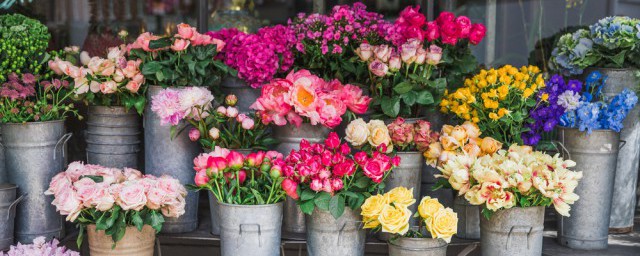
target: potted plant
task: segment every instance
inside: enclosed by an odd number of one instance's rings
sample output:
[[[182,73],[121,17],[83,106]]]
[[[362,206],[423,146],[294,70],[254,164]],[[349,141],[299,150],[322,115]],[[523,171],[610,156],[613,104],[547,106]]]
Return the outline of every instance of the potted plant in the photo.
[[[284,164],[282,154],[272,151],[259,151],[244,155],[236,151],[218,148],[212,152],[200,155],[194,161],[196,173],[194,188],[200,190],[204,189],[212,193],[218,202],[218,208],[221,231],[220,235],[222,255],[276,255],[280,253],[283,204],[285,193],[282,189],[282,173]],[[247,235],[255,232],[257,236]]]
[[[323,143],[311,143],[303,139],[298,150],[294,150],[284,159],[285,165],[283,171],[285,179],[281,185],[289,197],[296,200],[302,212],[306,214],[305,219],[309,254],[316,255],[364,255],[364,243],[365,235],[358,225],[360,207],[368,197],[382,190],[384,181],[389,175],[392,169],[400,164],[400,158],[386,155],[387,149],[386,144],[382,144],[376,148],[370,148],[353,154],[348,144],[341,141],[336,133],[332,132]]]
[[[393,235],[389,240],[389,256],[404,255],[410,256],[419,255],[442,256],[446,255],[447,244],[451,241],[452,236],[456,233],[458,221],[457,215],[451,208],[446,208],[435,199],[427,196],[422,199],[414,214],[408,207],[416,202],[407,188],[397,187],[384,194],[375,195],[367,199],[363,205],[361,214],[364,222],[364,228],[371,229],[375,232],[385,232]],[[409,221],[413,218],[417,219],[417,226],[412,226]]]
[[[620,16],[605,17],[586,29],[581,29],[573,33],[568,33],[562,36],[555,45],[550,61],[552,69],[565,75],[582,75],[584,80],[592,71],[599,71],[603,76],[608,77],[603,88],[603,93],[608,97],[613,97],[626,89],[637,90],[638,80],[636,76],[640,63],[637,59],[640,54],[637,45],[640,41],[637,35],[640,31],[638,19]],[[614,192],[610,222],[610,233],[627,233],[633,230],[634,209],[628,205],[635,205],[636,197],[636,187],[624,185],[636,182],[640,155],[637,154],[640,143],[637,138],[640,138],[640,107],[634,107],[629,114],[636,118],[628,118],[622,123],[625,127],[620,134],[621,140],[628,141],[626,145],[619,150],[614,184]]]
[[[198,33],[196,29],[186,24],[178,24],[176,34],[163,37],[157,36],[147,32],[142,34],[132,43],[126,46],[132,60],[141,60],[140,69],[147,84],[147,101],[158,95],[163,88],[172,88],[179,90],[188,86],[206,87],[210,87],[215,90],[215,86],[224,74],[235,73],[235,71],[216,59],[217,54],[224,48],[224,42],[206,35]],[[200,151],[197,144],[191,142],[188,135],[187,122],[182,122],[176,133],[172,135],[169,129],[161,125],[161,118],[151,110],[149,103],[145,110],[144,120],[145,162],[145,173],[157,175],[168,174],[178,179],[184,184],[190,183],[194,177],[193,173],[185,170],[190,170],[192,161]],[[167,233],[180,233],[194,231],[197,227],[197,215],[198,197],[196,192],[189,192],[187,199],[187,213],[179,219],[168,219],[163,231]]]
[[[56,175],[51,181],[45,194],[52,195],[54,199],[52,203],[60,214],[67,216],[66,220],[75,223],[80,231],[77,240],[78,248],[86,235],[88,235],[90,255],[128,255],[153,256],[155,240],[155,234],[160,231],[165,220],[164,217],[178,217],[185,213],[185,198],[187,191],[178,180],[168,176],[156,177],[148,174],[143,176],[141,172],[134,169],[126,168],[124,170],[93,165],[86,165],[80,162],[72,162],[67,170]]]

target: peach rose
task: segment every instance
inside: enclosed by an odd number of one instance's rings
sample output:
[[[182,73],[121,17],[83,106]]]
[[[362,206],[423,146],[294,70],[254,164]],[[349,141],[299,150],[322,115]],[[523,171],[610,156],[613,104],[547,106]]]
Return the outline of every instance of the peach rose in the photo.
[[[185,50],[190,44],[190,41],[182,39],[175,39],[175,40],[171,47],[172,50],[178,52]]]
[[[481,147],[482,151],[487,154],[492,154],[496,152],[502,148],[502,143],[490,137],[486,137],[482,139]]]

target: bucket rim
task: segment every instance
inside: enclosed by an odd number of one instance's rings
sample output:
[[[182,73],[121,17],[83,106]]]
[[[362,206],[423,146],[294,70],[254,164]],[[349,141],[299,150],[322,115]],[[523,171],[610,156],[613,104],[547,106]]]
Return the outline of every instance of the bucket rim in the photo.
[[[598,70],[615,71],[635,71],[640,70],[640,69],[632,68],[631,67],[627,68],[617,68],[599,67],[589,67],[585,68],[585,71],[588,70]]]
[[[605,133],[621,133],[610,129],[594,129],[590,132]],[[586,131],[580,131],[579,128],[570,127],[566,127],[558,125],[555,127],[559,129],[570,130],[575,130],[582,133],[586,133]]]
[[[7,183],[0,183],[0,191],[9,190],[17,189],[19,187],[15,184]]]
[[[283,205],[284,201],[280,201],[280,202],[272,204],[251,205],[242,205],[225,203],[221,202],[216,202],[220,205],[223,205],[227,207],[240,208],[269,208],[280,205]]]
[[[33,125],[41,125],[57,123],[64,123],[66,120],[66,118],[59,120],[40,121],[35,121],[20,123],[13,123],[9,122],[0,124],[3,126],[14,126]]]

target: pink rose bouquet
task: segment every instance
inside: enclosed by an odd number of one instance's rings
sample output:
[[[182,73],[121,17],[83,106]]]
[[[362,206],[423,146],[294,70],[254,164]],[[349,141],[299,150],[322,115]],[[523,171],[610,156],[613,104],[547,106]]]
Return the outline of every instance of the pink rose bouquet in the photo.
[[[268,124],[273,123],[280,126],[290,123],[298,126],[304,121],[316,125],[320,124],[330,128],[336,127],[342,120],[342,116],[349,111],[353,114],[362,114],[367,111],[371,98],[362,95],[362,91],[359,87],[348,84],[344,85],[337,80],[327,81],[317,76],[313,75],[307,70],[299,70],[288,74],[285,79],[275,79],[262,87],[262,94],[251,107],[256,110],[263,123]]]
[[[215,59],[218,53],[224,49],[225,45],[223,41],[204,34],[197,33],[196,29],[186,24],[178,24],[177,33],[171,36],[163,37],[156,36],[148,32],[142,34],[132,43],[125,47],[132,59],[141,61],[140,69],[147,83],[160,86],[164,88],[171,87],[198,86],[211,86],[220,80],[221,76],[228,74],[236,75],[236,71],[223,63]]]
[[[321,210],[328,211],[337,219],[343,214],[345,206],[355,210],[359,208],[367,197],[380,191],[382,183],[394,168],[400,164],[400,158],[388,156],[382,152],[386,152],[386,145],[382,144],[375,150],[362,151],[352,154],[350,146],[346,143],[342,143],[337,134],[333,131],[323,143],[311,144],[304,139],[300,144],[300,149],[292,151],[284,160],[283,172],[285,179],[281,184],[287,195],[297,200],[303,212],[310,215],[316,207]]]
[[[431,131],[431,125],[428,121],[422,120],[418,120],[414,123],[406,123],[404,119],[399,117],[391,123],[387,125],[391,137],[391,141],[398,149],[398,151],[417,151],[422,152],[426,151],[431,143],[436,141],[439,136],[438,132]]]
[[[53,204],[59,213],[67,216],[66,220],[77,224],[81,231],[77,239],[78,245],[82,242],[84,231],[88,225],[95,223],[97,230],[104,230],[108,234],[112,234],[113,241],[117,242],[123,237],[127,226],[135,226],[140,231],[145,224],[150,225],[159,232],[164,221],[164,217],[178,217],[185,213],[185,197],[188,191],[175,179],[167,176],[157,177],[143,174],[136,170],[127,168],[123,170],[93,165],[86,165],[80,162],[74,162],[69,165],[67,170],[56,175],[51,181],[48,189],[45,194],[54,196]],[[115,222],[116,218],[123,220]]]
[[[16,245],[11,247],[7,253],[0,252],[0,256],[31,256],[29,255],[38,256],[80,256],[80,253],[68,249],[64,246],[61,246],[59,241],[54,238],[51,242],[46,242],[45,237],[40,236],[34,239],[32,244],[23,244],[19,243]]]
[[[245,156],[238,152],[218,147],[217,147],[210,153],[204,153],[194,159],[194,169],[196,172],[193,188],[197,190],[204,189],[212,192],[216,197],[218,201],[230,204],[249,205],[274,204],[285,200],[285,193],[282,189],[283,182],[282,172],[284,164],[282,154],[274,151],[259,151],[251,153]]]

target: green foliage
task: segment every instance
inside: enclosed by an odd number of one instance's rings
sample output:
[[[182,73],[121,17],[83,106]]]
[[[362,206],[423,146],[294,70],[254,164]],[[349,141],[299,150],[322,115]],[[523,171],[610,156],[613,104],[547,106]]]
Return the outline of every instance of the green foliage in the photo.
[[[5,81],[10,73],[22,74],[26,73],[41,74],[47,69],[41,64],[46,55],[46,51],[50,37],[47,27],[35,19],[31,19],[20,14],[8,14],[4,15],[0,15],[0,82]]]

